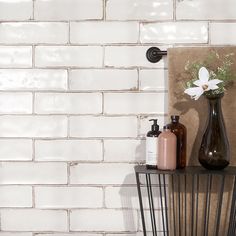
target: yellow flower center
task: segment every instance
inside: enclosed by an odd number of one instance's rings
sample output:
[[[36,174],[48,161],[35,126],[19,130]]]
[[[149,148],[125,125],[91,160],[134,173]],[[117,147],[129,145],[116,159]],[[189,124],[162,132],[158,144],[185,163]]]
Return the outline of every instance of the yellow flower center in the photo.
[[[208,89],[209,86],[207,85],[202,85],[202,87],[204,91]]]

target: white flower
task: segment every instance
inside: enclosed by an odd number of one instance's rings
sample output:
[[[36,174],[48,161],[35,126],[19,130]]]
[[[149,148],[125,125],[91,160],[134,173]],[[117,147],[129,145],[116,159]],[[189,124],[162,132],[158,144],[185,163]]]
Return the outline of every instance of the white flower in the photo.
[[[196,100],[206,91],[218,89],[219,87],[216,85],[224,81],[217,79],[209,80],[209,74],[208,70],[205,67],[201,67],[199,70],[198,74],[199,80],[194,81],[194,83],[192,83],[198,87],[188,88],[183,92],[191,96],[191,98],[192,98]]]

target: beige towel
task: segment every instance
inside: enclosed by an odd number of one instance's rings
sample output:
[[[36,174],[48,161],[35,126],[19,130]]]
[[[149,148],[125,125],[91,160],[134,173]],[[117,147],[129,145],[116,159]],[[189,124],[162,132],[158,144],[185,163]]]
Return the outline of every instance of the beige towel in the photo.
[[[174,114],[180,115],[180,122],[186,126],[187,130],[187,166],[199,165],[198,158],[198,153],[201,140],[205,128],[208,111],[207,103],[203,96],[198,101],[191,100],[189,96],[184,93],[183,81],[189,80],[184,70],[187,61],[194,61],[204,59],[212,49],[216,50],[221,55],[233,52],[235,54],[234,59],[234,69],[236,74],[236,47],[181,47],[177,48],[172,48],[168,50],[169,85],[169,115]],[[230,165],[236,165],[236,85],[226,92],[222,102],[223,114],[226,126],[231,149],[231,156]],[[230,209],[229,208],[229,203],[231,199],[232,187],[232,179],[227,178],[227,183],[224,190],[225,191],[223,199],[221,224],[220,225],[220,236],[228,235],[226,230],[229,218]],[[184,186],[181,186],[182,193],[181,194],[181,223],[187,218],[187,236],[190,235],[191,224],[192,224],[190,215],[191,205],[191,180],[187,180],[187,204],[185,204],[183,190]],[[210,200],[211,201],[209,229],[209,236],[215,236],[215,233],[213,229],[215,225],[215,216],[218,207],[217,204],[218,202],[217,195],[213,193],[219,191],[219,179],[214,178],[212,184],[212,196]],[[206,181],[204,181],[204,177],[201,177],[198,211],[198,234],[196,235],[202,236],[204,223],[203,219],[205,207],[205,197]],[[187,208],[187,216],[185,219],[185,212]],[[178,208],[174,211],[178,214]],[[175,193],[175,199],[177,199],[176,192]],[[173,221],[171,227],[173,230]],[[176,186],[177,182],[173,182]],[[197,228],[194,225],[194,230]],[[174,235],[172,231],[171,235]]]
[[[187,127],[188,136],[187,153],[187,165],[199,165],[198,158],[198,152],[202,136],[203,135],[208,111],[207,103],[203,96],[196,101],[191,99],[188,95],[184,94],[183,81],[189,80],[184,72],[184,68],[187,61],[193,61],[206,58],[206,57],[212,49],[216,50],[220,55],[232,52],[235,54],[235,64],[234,69],[236,74],[236,47],[206,47],[191,47],[187,48],[172,48],[168,50],[169,86],[169,114],[179,114],[181,118],[181,122]],[[222,106],[224,118],[231,149],[231,158],[230,165],[236,165],[236,82],[234,87],[228,90],[222,100]]]

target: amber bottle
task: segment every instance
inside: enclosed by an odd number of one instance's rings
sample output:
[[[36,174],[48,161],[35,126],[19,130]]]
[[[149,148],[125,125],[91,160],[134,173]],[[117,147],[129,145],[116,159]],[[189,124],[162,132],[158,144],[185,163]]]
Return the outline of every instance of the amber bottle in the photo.
[[[168,126],[171,131],[172,132],[176,135],[177,139],[177,147],[176,151],[177,165],[177,169],[181,169],[186,167],[186,149],[187,143],[186,145],[187,139],[187,133],[186,128],[183,124],[179,123],[179,116],[175,115],[172,115],[171,117],[171,121],[172,121]]]

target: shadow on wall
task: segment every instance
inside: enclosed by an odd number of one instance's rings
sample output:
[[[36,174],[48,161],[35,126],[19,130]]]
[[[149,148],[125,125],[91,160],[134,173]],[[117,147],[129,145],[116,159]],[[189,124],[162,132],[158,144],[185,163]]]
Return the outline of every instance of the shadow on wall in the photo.
[[[125,178],[119,192],[121,204],[123,209],[128,209],[123,211],[123,213],[125,228],[128,232],[131,227],[136,231],[142,231],[142,226],[139,207],[139,203],[136,183],[130,184],[135,178],[135,172],[128,174]],[[152,222],[148,219],[149,215],[149,204],[147,195],[147,190],[145,186],[142,189],[143,204],[147,219],[147,231],[151,231],[151,226],[148,222]],[[145,140],[141,140],[140,144],[137,147],[135,153],[135,162],[138,163],[145,159]],[[153,190],[154,203],[156,203],[155,209],[159,212],[160,206],[158,205],[160,196],[159,197],[159,192],[156,186]],[[160,113],[164,112],[164,114],[168,114],[168,96],[166,95],[163,100],[164,106],[164,111],[160,112]],[[164,80],[165,80],[164,87],[165,85],[164,91],[168,91],[168,73],[164,73]],[[155,214],[157,215],[156,221],[157,219],[157,225],[160,225],[157,229],[158,231],[162,231],[161,227],[161,223],[159,218],[159,214]],[[164,64],[164,68],[167,68],[167,57],[163,57]],[[165,124],[169,122],[169,118],[165,116],[164,121]],[[145,183],[146,179],[141,179],[141,183]],[[152,179],[153,184],[158,182],[154,179]],[[155,100],[154,102],[153,106],[155,106]],[[160,127],[161,130],[164,127]],[[163,89],[160,90],[163,91]]]
[[[124,179],[123,183],[120,188],[119,195],[120,193],[120,200],[123,210],[123,215],[124,219],[125,229],[127,231],[132,228],[136,231],[142,231],[142,226],[139,207],[139,202],[136,183],[130,184],[135,178],[135,172],[128,174]],[[136,147],[135,156],[135,162],[138,163],[142,162],[145,158],[145,140],[141,140],[139,145]],[[145,186],[142,189],[143,204],[147,219],[147,227],[147,231],[151,231],[151,226],[148,222],[150,222],[149,218],[149,204],[147,195],[147,190]],[[153,191],[154,203],[156,203],[155,209],[160,210],[159,201],[159,192],[157,188],[159,186],[154,186]],[[164,111],[159,112],[161,113],[164,112],[164,114],[168,114],[168,98],[167,93],[163,100],[164,106]],[[168,90],[168,73],[164,73],[164,78],[165,82],[164,84],[165,88],[160,89],[161,92]],[[161,223],[159,218],[159,214],[155,214],[157,215],[156,221],[157,219],[157,225],[159,225],[158,231],[162,231],[161,227],[160,229]],[[164,65],[165,70],[167,67],[167,57],[163,57]],[[164,122],[165,124],[169,122],[168,117],[164,116]],[[141,179],[141,183],[145,183],[146,179]],[[153,177],[152,182],[157,184],[157,182]],[[153,101],[153,106],[155,106],[155,101]],[[160,126],[160,129],[164,128]],[[158,79],[163,79],[162,77]]]
[[[121,184],[120,191],[119,190],[121,204],[123,209],[128,209],[130,210],[126,211],[123,210],[123,216],[124,220],[125,228],[128,232],[128,229],[133,228],[136,232],[139,228],[139,210],[138,212],[139,206],[138,197],[136,184],[130,185],[131,181],[135,179],[135,174],[133,170],[133,173],[126,175],[122,185]],[[140,164],[140,160],[144,159],[143,155],[145,154],[143,152],[145,144],[145,140],[141,140],[140,144],[137,147],[135,153],[135,161]]]

